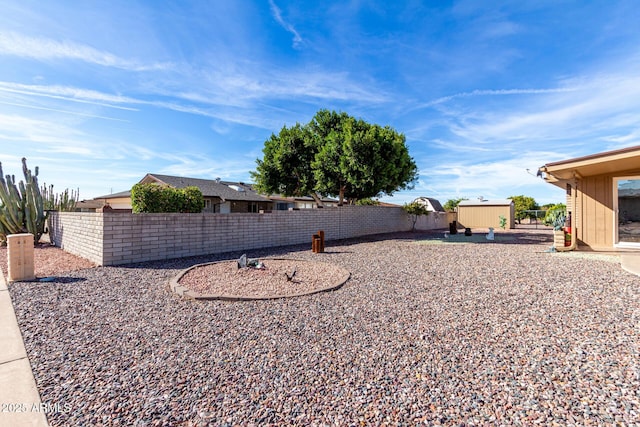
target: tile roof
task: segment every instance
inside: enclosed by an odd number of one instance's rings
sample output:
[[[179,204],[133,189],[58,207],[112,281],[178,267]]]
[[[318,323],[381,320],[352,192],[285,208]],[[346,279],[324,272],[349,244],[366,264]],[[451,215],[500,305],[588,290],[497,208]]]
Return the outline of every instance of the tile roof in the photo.
[[[224,200],[265,202],[269,202],[269,199],[256,193],[251,186],[240,182],[233,182],[174,176],[148,173],[140,182],[148,182],[153,181],[163,183],[176,188],[184,188],[188,186],[195,186],[199,188],[205,197],[218,197]],[[232,186],[237,188],[236,191]]]
[[[123,198],[132,196],[131,195],[131,191],[129,190],[125,190],[127,191],[123,191],[97,197],[94,197],[93,200],[102,199]]]

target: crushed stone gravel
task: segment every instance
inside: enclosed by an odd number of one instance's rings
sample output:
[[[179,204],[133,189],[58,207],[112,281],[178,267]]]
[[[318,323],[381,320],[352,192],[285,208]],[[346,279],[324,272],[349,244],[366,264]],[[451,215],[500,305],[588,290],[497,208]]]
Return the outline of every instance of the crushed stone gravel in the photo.
[[[236,260],[211,263],[196,266],[179,275],[178,284],[203,296],[235,296],[249,298],[266,298],[294,296],[313,293],[323,289],[331,289],[344,283],[349,278],[349,272],[332,263],[295,259],[282,259],[264,258],[260,261],[260,268],[247,267],[239,268]]]
[[[306,245],[257,251],[248,256],[306,259],[334,263],[353,273],[350,280],[337,291],[296,298],[251,302],[195,301],[182,299],[167,290],[167,279],[193,264],[237,258],[240,253],[115,267],[101,267],[71,272],[49,283],[12,283],[9,288],[42,401],[59,407],[47,415],[51,426],[360,425],[637,425],[640,418],[640,279],[611,262],[545,253],[553,241],[550,231],[511,233],[514,238],[490,243],[447,244],[431,233],[405,233],[328,243],[326,254],[313,254]]]

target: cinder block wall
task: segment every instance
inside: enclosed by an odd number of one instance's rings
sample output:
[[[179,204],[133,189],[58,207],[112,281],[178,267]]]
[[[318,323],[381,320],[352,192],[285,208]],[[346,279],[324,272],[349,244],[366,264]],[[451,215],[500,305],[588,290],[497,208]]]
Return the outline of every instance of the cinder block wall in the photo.
[[[311,245],[311,235],[320,230],[324,230],[326,240],[335,240],[366,235],[410,230],[411,223],[402,208],[371,206],[344,206],[340,208],[313,209],[293,211],[275,211],[263,214],[247,213],[221,214],[142,214],[104,213],[52,213],[50,225],[52,242],[70,252],[90,259],[100,265],[113,265],[218,253],[304,243]],[[445,228],[447,224],[444,214],[442,224],[432,218],[432,228]],[[102,226],[99,232],[94,228]]]
[[[99,265],[103,265],[103,248],[104,218],[103,214],[99,213],[61,212],[50,212],[48,222],[49,233],[52,243],[70,253],[79,255],[90,260]]]
[[[449,214],[444,212],[431,212],[427,215],[418,217],[415,228],[418,230],[430,230],[444,228],[448,228],[448,224],[452,221]]]

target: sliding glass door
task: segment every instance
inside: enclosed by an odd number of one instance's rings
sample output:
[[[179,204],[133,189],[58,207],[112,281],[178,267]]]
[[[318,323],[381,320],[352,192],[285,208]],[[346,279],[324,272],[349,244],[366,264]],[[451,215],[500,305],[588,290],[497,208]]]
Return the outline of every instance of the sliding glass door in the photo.
[[[623,245],[636,245],[640,246],[640,176],[638,177],[626,177],[614,179],[614,200],[617,204],[617,222],[616,226],[617,230],[616,243]]]

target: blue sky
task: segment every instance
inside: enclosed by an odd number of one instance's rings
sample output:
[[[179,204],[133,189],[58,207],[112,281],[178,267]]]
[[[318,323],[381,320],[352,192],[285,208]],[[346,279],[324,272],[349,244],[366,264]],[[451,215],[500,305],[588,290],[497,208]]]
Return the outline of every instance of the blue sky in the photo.
[[[83,199],[128,189],[148,172],[204,178],[247,181],[266,140],[284,126],[308,122],[320,108],[343,111],[372,123],[389,125],[406,135],[408,147],[421,172],[415,188],[381,200],[403,203],[424,195],[443,201],[454,198],[501,198],[521,194],[534,197],[540,204],[564,200],[564,192],[534,176],[537,168],[545,163],[640,144],[640,10],[637,1],[396,1],[287,1],[283,0],[185,1],[3,1],[0,17],[0,159],[5,173],[21,176],[20,159],[26,156],[30,167],[40,166],[40,181],[55,185],[54,189],[78,188]]]

